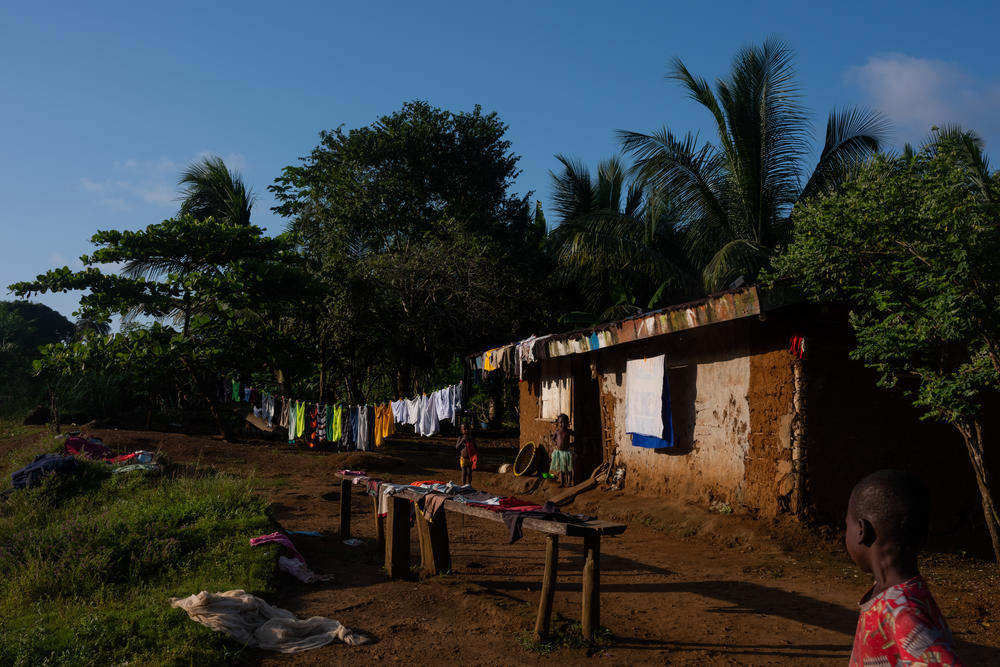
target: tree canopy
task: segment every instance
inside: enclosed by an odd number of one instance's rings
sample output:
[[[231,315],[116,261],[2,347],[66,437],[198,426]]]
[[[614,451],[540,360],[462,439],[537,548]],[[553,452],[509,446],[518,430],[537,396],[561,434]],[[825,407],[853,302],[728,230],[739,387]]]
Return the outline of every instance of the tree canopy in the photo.
[[[366,127],[321,133],[321,142],[300,165],[286,167],[271,189],[280,203],[274,210],[289,219],[289,229],[299,235],[310,264],[331,291],[315,315],[324,357],[331,357],[331,371],[341,377],[355,401],[379,387],[383,396],[413,392],[413,381],[445,365],[459,352],[503,340],[528,328],[537,315],[538,285],[542,277],[541,240],[545,233],[529,217],[528,198],[511,194],[518,159],[505,136],[507,129],[495,113],[442,111],[424,102],[414,102]]]
[[[878,150],[886,125],[877,113],[848,108],[830,113],[827,123],[825,141],[818,163],[807,178],[801,163],[809,150],[809,117],[799,98],[791,48],[776,39],[767,39],[761,46],[747,46],[735,54],[728,77],[717,79],[714,88],[704,79],[693,74],[678,57],[666,77],[680,82],[691,99],[707,109],[715,125],[717,144],[706,143],[699,147],[697,137],[689,133],[681,137],[666,128],[651,133],[619,132],[625,150],[636,159],[636,169],[645,182],[674,205],[685,230],[685,245],[695,265],[701,270],[706,291],[722,290],[733,280],[742,276],[752,283],[761,269],[768,266],[773,253],[788,240],[791,229],[789,215],[794,205],[836,185],[846,168]]]
[[[794,241],[776,262],[775,275],[790,275],[813,299],[846,301],[851,307],[851,322],[859,340],[854,356],[880,372],[884,386],[905,385],[928,417],[954,425],[964,438],[983,500],[984,514],[998,561],[1000,557],[1000,518],[993,496],[982,426],[984,403],[1000,385],[1000,280],[995,263],[1000,254],[1000,172],[990,172],[980,142],[972,133],[950,128],[936,132],[920,150],[908,149],[900,156],[879,156],[859,167],[838,192],[810,201],[795,212]]]

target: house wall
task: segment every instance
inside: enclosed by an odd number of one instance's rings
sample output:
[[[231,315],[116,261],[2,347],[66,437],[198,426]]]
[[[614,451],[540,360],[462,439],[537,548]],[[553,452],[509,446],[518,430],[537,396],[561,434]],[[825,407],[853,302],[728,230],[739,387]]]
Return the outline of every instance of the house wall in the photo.
[[[912,470],[928,483],[933,502],[931,544],[973,549],[985,543],[980,497],[962,441],[954,427],[922,419],[903,391],[877,387],[877,375],[848,356],[855,343],[845,313],[821,307],[802,305],[769,312],[764,320],[753,316],[573,356],[574,383],[597,380],[598,398],[588,404],[586,416],[575,403],[570,425],[607,461],[616,446],[619,462],[627,466],[626,489],[632,493],[705,503],[718,499],[738,509],[768,518],[784,511],[800,512],[809,519],[839,526],[852,488],[864,476],[884,467]],[[625,432],[624,377],[627,359],[667,353],[676,447],[655,451],[632,447]],[[548,443],[553,424],[538,419],[538,364],[533,364],[520,388],[521,440]],[[806,354],[800,361],[787,351],[791,335],[806,336]],[[1000,432],[1000,410],[986,410],[988,443]],[[992,454],[991,465],[994,480],[1000,475],[1000,455]]]
[[[617,447],[617,463],[627,466],[626,489],[636,494],[671,497],[706,503],[717,500],[772,516],[782,508],[779,491],[791,493],[790,436],[792,405],[791,383],[793,359],[784,349],[785,341],[770,334],[773,328],[755,319],[719,324],[574,356],[574,409],[571,418],[581,459],[580,479],[602,460],[610,460],[610,451]],[[666,353],[676,445],[656,450],[634,447],[625,431],[625,370],[628,359]],[[552,425],[538,418],[538,370],[542,360],[521,385],[521,441],[547,442]],[[592,385],[596,391],[592,400],[583,400]]]

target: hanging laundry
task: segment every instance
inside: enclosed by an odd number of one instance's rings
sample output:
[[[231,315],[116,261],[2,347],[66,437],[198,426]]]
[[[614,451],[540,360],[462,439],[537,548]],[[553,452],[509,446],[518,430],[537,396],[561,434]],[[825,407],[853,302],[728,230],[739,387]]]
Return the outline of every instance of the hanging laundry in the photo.
[[[297,438],[301,438],[305,435],[306,419],[306,406],[304,402],[298,400],[296,407],[296,423],[295,430]]]
[[[436,408],[433,401],[430,397],[423,395],[421,398],[419,428],[419,434],[426,437],[437,434],[439,430],[439,425]]]
[[[325,442],[328,440],[327,435],[327,407],[317,405],[317,442]]]
[[[231,399],[235,402],[240,402],[240,386],[238,381],[232,379],[231,383],[232,387]]]
[[[421,401],[419,396],[413,399],[408,399],[405,401],[406,405],[406,424],[415,426],[416,427],[420,419]]]
[[[407,402],[404,398],[390,403],[395,423],[408,423]]]
[[[331,440],[338,443],[341,439],[343,426],[343,406],[337,405],[333,407],[333,419],[331,436]]]

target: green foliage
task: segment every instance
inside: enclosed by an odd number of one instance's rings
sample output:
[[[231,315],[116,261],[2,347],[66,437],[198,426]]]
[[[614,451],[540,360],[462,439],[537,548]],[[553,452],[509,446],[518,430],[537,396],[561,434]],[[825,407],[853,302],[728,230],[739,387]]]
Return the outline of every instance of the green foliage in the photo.
[[[32,377],[32,360],[37,356],[39,347],[47,344],[70,339],[74,333],[75,326],[62,315],[48,307],[40,304],[22,301],[18,302],[0,302],[0,416],[18,414],[33,406],[43,398],[43,383]]]
[[[1000,281],[995,262],[1000,253],[1000,208],[997,197],[1000,173],[991,174],[979,141],[973,134],[952,128],[936,132],[920,151],[909,149],[897,157],[879,156],[857,169],[837,193],[812,201],[795,213],[795,240],[776,264],[775,276],[790,275],[813,299],[847,301],[858,343],[852,355],[879,371],[882,385],[903,387],[928,417],[952,424],[963,436],[982,499],[984,515],[996,558],[1000,561],[1000,511],[993,500],[989,461],[982,426],[985,399],[1000,387]]]
[[[327,298],[302,313],[303,336],[316,340],[328,376],[339,379],[338,395],[357,401],[413,392],[416,383],[423,388],[436,368],[448,366],[456,353],[508,339],[527,329],[536,318],[541,300],[537,287],[546,269],[541,251],[545,217],[530,218],[527,199],[509,195],[519,158],[511,153],[505,126],[495,114],[447,112],[415,101],[367,127],[321,133],[321,144],[298,166],[289,166],[270,188],[280,203],[274,210],[289,219],[317,276],[330,290]]]
[[[832,112],[828,119],[824,147],[813,173],[802,186],[802,160],[808,153],[809,119],[800,101],[790,48],[777,40],[768,39],[760,46],[747,46],[735,54],[728,77],[717,80],[714,89],[706,80],[691,73],[680,59],[676,59],[667,77],[679,81],[691,98],[709,111],[715,123],[718,143],[697,147],[697,137],[690,134],[680,138],[665,128],[654,133],[620,132],[623,147],[636,158],[636,169],[646,183],[673,204],[686,230],[685,244],[693,263],[700,268],[706,291],[721,290],[740,275],[752,282],[762,268],[767,268],[774,250],[786,242],[790,232],[789,213],[794,205],[835,186],[848,168],[877,150],[886,125],[879,115],[853,108]]]
[[[878,156],[842,185],[842,192],[813,201],[796,212],[794,241],[776,265],[775,276],[790,275],[816,300],[845,300],[852,305],[852,322],[859,340],[854,355],[882,373],[882,383],[891,386],[901,382],[915,392],[915,401],[931,417],[956,424],[980,413],[984,392],[997,386],[1000,375],[997,341],[1000,337],[1000,280],[994,266],[1000,250],[1000,213],[990,185],[999,179],[996,173],[978,184],[971,164],[981,157],[977,149],[970,154],[969,135],[958,131],[937,132],[927,146],[911,156]]]
[[[0,509],[0,663],[14,665],[61,664],[97,665],[135,663],[155,665],[232,663],[241,650],[224,637],[190,621],[185,614],[169,606],[168,597],[237,588],[263,593],[270,591],[276,563],[274,547],[250,549],[249,538],[271,530],[265,501],[253,494],[249,482],[208,474],[196,477],[135,473],[112,475],[107,464],[82,462],[83,470],[77,477],[48,477],[39,488],[13,492]],[[30,460],[32,453],[26,450],[8,460],[6,473]]]
[[[585,165],[556,155],[563,167],[560,172],[551,174],[559,223],[549,236],[550,251],[559,262],[552,276],[560,285],[576,287],[590,312],[562,312],[559,320],[565,323],[588,324],[627,317],[652,308],[686,300],[700,293],[696,272],[689,263],[683,247],[683,234],[675,206],[639,181],[628,179],[626,169],[618,158],[602,161],[593,179]]]
[[[94,326],[80,340],[49,345],[35,367],[58,393],[65,394],[68,388],[97,369],[118,375],[122,391],[138,388],[147,405],[153,406],[157,392],[175,392],[192,384],[204,400],[211,401],[211,384],[224,372],[246,373],[265,364],[273,370],[288,366],[298,349],[283,333],[282,322],[294,312],[294,308],[320,291],[302,267],[303,261],[290,234],[269,239],[259,227],[185,214],[136,231],[100,230],[91,239],[98,249],[81,258],[86,268],[75,273],[64,267],[38,276],[35,281],[14,284],[10,287],[19,297],[50,291],[84,290],[80,307],[85,320],[103,323],[112,312],[123,316],[126,325],[119,334],[102,336]],[[138,316],[159,320],[172,319],[177,328],[157,321],[145,326],[126,326]],[[120,274],[106,274],[94,265],[117,262],[125,266]],[[220,422],[220,430],[226,435],[225,425]]]

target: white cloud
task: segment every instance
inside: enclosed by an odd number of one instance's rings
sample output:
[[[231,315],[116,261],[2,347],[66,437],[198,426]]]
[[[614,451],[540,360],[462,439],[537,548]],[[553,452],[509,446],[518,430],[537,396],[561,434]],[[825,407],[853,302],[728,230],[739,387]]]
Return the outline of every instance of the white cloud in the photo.
[[[210,151],[203,151],[181,163],[167,157],[148,160],[129,159],[122,161],[115,161],[112,165],[111,174],[103,178],[93,178],[83,177],[79,179],[79,188],[84,192],[96,195],[98,203],[115,211],[125,211],[144,204],[175,208],[178,204],[180,193],[177,181],[183,166],[218,154]],[[241,171],[246,168],[247,158],[239,153],[223,156],[223,160],[230,169]]]
[[[868,95],[871,106],[884,113],[893,124],[900,142],[918,143],[928,135],[932,127],[957,124],[986,138],[994,136],[1000,131],[1000,82],[983,82],[964,72],[958,64],[934,59],[917,58],[897,53],[869,57],[865,65],[850,68],[845,75],[846,82],[860,88]]]

